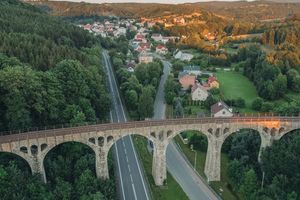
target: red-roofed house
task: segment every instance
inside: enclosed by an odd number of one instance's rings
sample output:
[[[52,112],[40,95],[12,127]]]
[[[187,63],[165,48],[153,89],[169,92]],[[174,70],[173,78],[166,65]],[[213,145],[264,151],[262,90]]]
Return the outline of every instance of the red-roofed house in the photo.
[[[137,42],[146,43],[147,41],[144,35],[143,35],[139,33],[135,35],[134,41]]]
[[[192,75],[185,75],[181,77],[180,77],[179,81],[183,90],[188,90],[189,88],[195,84],[196,80],[196,76]]]
[[[150,43],[140,43],[135,50],[141,53],[141,52],[150,51],[151,51],[152,44]]]
[[[217,77],[211,76],[209,77],[207,82],[210,88],[219,88],[219,83],[217,79],[215,78]]]
[[[84,28],[83,26],[84,30],[86,30],[90,31],[92,29],[92,25],[90,24],[86,24],[85,26],[84,24]]]
[[[160,45],[157,45],[156,49],[156,53],[164,55],[168,53],[168,49],[163,45],[159,44]]]

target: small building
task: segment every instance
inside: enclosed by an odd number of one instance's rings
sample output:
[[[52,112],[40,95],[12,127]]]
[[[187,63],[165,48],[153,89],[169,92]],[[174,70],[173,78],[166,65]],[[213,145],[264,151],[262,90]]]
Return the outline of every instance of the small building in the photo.
[[[195,84],[196,80],[196,76],[195,75],[191,75],[182,73],[180,74],[179,75],[179,82],[181,85],[182,90],[187,90]]]
[[[144,52],[143,52],[138,56],[139,62],[139,64],[143,63],[147,63],[146,64],[154,61],[152,60],[154,59],[152,55],[148,53]]]
[[[232,117],[233,115],[232,108],[228,108],[230,107],[227,105],[222,101],[219,102],[211,106],[211,115],[214,117]]]
[[[205,101],[207,98],[209,94],[207,91],[207,89],[202,86],[198,83],[196,83],[196,85],[195,83],[191,89],[191,93],[192,99],[194,101]]]
[[[219,88],[219,83],[215,76],[211,76],[209,77],[207,82],[210,88]]]
[[[137,34],[136,34],[134,38],[134,42],[142,43],[146,43],[147,41],[144,35],[139,33]]]
[[[156,53],[164,55],[168,53],[168,49],[163,45],[159,44],[160,45],[157,45],[156,49]]]
[[[160,42],[163,38],[161,34],[152,34],[151,38],[156,42]]]
[[[174,58],[177,59],[178,59],[182,61],[190,61],[192,60],[194,56],[193,55],[188,53],[184,53],[181,51],[176,51],[174,55]]]
[[[141,53],[141,52],[146,51],[151,51],[152,44],[150,43],[140,43],[135,49],[135,51],[137,51]]]
[[[197,76],[200,76],[201,74],[200,66],[192,65],[187,65],[183,67],[183,71],[188,73],[189,74],[193,74]]]
[[[134,70],[136,66],[136,64],[134,60],[130,61],[126,63],[126,67],[129,72],[134,72]]]

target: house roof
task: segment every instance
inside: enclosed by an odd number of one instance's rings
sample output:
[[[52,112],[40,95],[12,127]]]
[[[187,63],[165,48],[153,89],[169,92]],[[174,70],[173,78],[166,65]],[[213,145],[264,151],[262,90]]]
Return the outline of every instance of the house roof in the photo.
[[[209,80],[207,81],[209,84],[215,81],[217,81],[217,82],[219,81],[215,78],[217,77],[211,76],[207,79]]]
[[[192,65],[186,65],[188,66],[184,66],[183,70],[186,71],[200,71],[200,66]]]
[[[182,86],[182,87],[186,87],[193,86],[195,84],[196,78],[195,76],[191,75],[186,75],[182,77],[181,77],[179,81]]]
[[[207,92],[207,89],[198,83],[195,83],[191,89],[192,93],[196,91],[198,88],[206,92]]]
[[[184,72],[180,72],[178,75],[178,79],[180,80],[183,76],[189,75],[189,73],[185,71],[182,71]]]
[[[160,45],[157,45],[156,49],[161,49],[159,50],[163,49],[167,49],[164,45],[158,44]]]
[[[161,37],[161,34],[154,33],[153,35],[152,33],[152,37]]]
[[[220,110],[225,109],[229,111],[230,113],[231,111],[228,105],[223,102],[224,101],[220,101],[215,104],[211,106],[211,113],[214,114],[218,113]]]

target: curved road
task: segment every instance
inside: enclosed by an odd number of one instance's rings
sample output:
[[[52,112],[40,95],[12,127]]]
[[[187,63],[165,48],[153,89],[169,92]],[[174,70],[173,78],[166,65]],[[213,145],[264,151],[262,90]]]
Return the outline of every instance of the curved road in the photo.
[[[211,190],[204,181],[193,169],[189,163],[185,160],[182,154],[175,144],[172,142],[168,147],[166,152],[167,160],[167,166],[168,170],[179,184],[187,195],[190,200],[215,200],[219,199]],[[165,119],[165,111],[166,107],[164,99],[164,86],[168,76],[170,74],[170,70],[171,64],[167,61],[162,60],[164,67],[164,74],[162,75],[154,106],[154,119]]]

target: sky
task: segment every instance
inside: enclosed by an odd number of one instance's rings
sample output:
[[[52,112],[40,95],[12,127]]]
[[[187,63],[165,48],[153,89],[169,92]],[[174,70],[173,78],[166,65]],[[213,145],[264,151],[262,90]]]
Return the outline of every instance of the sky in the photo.
[[[85,1],[83,2],[100,3],[120,3],[129,2],[146,3],[165,3],[170,4],[187,3],[203,2],[212,1],[210,0],[62,0],[65,1],[69,1],[78,2]],[[213,0],[216,1],[239,1],[237,0]],[[54,0],[57,1],[63,1],[61,0]],[[252,0],[248,0],[250,1]]]

